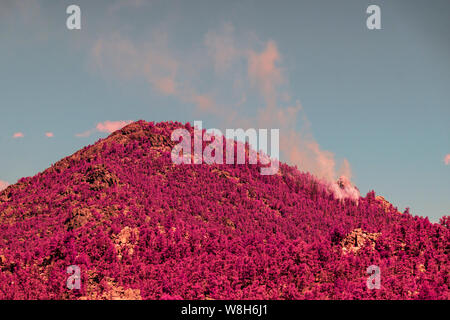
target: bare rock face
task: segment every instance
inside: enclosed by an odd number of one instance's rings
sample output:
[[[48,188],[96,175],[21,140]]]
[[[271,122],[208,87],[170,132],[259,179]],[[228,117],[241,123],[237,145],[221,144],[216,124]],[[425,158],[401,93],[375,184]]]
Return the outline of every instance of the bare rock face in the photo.
[[[387,213],[391,211],[394,211],[394,206],[383,197],[384,196],[377,196],[376,195],[375,200],[378,201],[382,209]],[[402,213],[397,210],[396,210],[398,214],[400,214]]]
[[[65,221],[65,225],[66,225],[68,230],[70,230],[78,228],[84,225],[91,219],[92,219],[92,214],[89,208],[74,208],[70,217]]]
[[[101,190],[118,184],[119,180],[116,175],[110,172],[106,169],[104,165],[95,165],[87,169],[86,176],[86,182],[91,185],[91,190]]]
[[[139,232],[138,228],[132,228],[128,227],[123,228],[118,235],[113,237],[113,242],[117,252],[118,252],[117,256],[119,260],[122,260],[123,254],[127,254],[131,256],[134,252],[134,248],[137,243],[139,239]]]
[[[379,237],[380,233],[370,233],[360,228],[355,229],[348,235],[342,240],[341,244],[343,253],[345,254],[350,253],[355,253],[359,251],[364,245],[369,245],[373,248],[375,248],[375,243],[377,238]]]

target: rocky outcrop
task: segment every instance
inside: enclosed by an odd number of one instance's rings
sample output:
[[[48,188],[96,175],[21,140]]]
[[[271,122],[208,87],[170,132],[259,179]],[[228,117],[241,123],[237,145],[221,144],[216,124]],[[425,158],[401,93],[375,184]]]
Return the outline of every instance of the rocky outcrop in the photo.
[[[120,261],[125,253],[131,256],[134,252],[134,248],[137,243],[139,239],[139,232],[138,228],[131,228],[127,226],[121,230],[119,234],[113,236],[113,242],[117,252],[117,257]]]
[[[399,215],[400,214],[402,213],[395,209],[394,206],[383,197],[384,196],[377,196],[376,195],[375,200],[379,203],[381,208],[387,213],[392,211],[396,211]]]
[[[343,239],[341,243],[342,251],[344,254],[353,253],[357,253],[363,246],[368,245],[375,249],[375,243],[380,234],[381,233],[370,233],[359,228],[355,229]]]

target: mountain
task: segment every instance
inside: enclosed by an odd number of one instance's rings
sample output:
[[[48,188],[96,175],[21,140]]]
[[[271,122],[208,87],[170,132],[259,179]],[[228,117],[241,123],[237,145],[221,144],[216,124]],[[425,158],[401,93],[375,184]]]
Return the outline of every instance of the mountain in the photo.
[[[439,223],[430,223],[427,218],[412,216],[407,210],[403,213],[373,191],[355,201],[350,199],[339,199],[323,184],[313,176],[282,163],[277,175],[260,175],[260,164],[227,165],[223,164],[174,164],[171,159],[171,132],[178,127],[193,132],[192,125],[174,122],[154,123],[138,121],[56,163],[34,177],[23,178],[0,193],[0,299],[450,299],[450,268],[449,259],[450,219],[444,216]],[[374,275],[366,272],[379,267],[380,288],[369,289],[367,282],[373,280]]]

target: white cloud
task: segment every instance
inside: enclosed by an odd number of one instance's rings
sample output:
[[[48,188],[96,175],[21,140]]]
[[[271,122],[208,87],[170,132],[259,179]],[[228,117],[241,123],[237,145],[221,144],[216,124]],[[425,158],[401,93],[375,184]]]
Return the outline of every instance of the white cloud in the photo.
[[[88,137],[95,132],[108,133],[112,133],[115,131],[119,130],[125,126],[133,122],[131,121],[133,120],[127,120],[111,121],[107,120],[107,121],[97,123],[95,128],[86,131],[81,133],[78,133],[74,136],[79,137]]]

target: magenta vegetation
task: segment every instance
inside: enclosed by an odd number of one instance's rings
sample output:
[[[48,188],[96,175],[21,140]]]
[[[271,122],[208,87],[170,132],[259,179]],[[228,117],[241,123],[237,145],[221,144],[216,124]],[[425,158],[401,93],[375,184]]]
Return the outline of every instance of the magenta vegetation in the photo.
[[[150,123],[139,121],[130,125],[62,160],[38,175],[23,179],[0,193],[0,299],[450,299],[450,271],[449,258],[450,240],[450,217],[443,217],[439,224],[430,223],[427,218],[412,216],[408,211],[401,213],[387,201],[371,192],[357,201],[337,199],[326,187],[309,174],[283,164],[278,175],[261,176],[259,165],[174,165],[171,160],[172,142],[169,135],[176,128],[194,129],[188,124],[174,123]],[[77,264],[81,271],[81,288],[70,290],[67,286],[67,267]],[[366,284],[369,275],[365,272],[370,265],[380,266],[381,288],[369,290]]]

